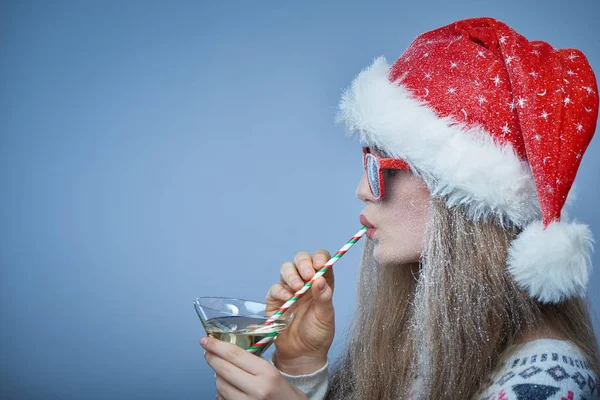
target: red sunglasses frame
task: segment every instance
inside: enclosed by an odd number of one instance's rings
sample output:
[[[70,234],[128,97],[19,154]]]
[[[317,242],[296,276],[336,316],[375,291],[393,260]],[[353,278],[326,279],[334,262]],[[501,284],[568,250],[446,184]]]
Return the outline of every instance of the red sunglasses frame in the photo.
[[[375,154],[371,153],[369,147],[362,147],[363,155],[363,164],[369,185],[370,190],[373,196],[378,200],[382,199],[384,196],[384,181],[383,170],[388,169],[406,170],[410,170],[410,166],[402,159],[388,158],[382,158]],[[380,192],[380,196],[378,197],[375,195],[369,178],[369,174],[367,164],[367,159],[368,155],[372,156],[377,160],[378,168],[378,175]]]

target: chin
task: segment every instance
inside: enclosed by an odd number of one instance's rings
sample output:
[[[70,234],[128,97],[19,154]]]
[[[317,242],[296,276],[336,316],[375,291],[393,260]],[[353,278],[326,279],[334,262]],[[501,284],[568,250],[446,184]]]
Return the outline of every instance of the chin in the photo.
[[[373,255],[376,260],[382,265],[399,265],[419,263],[420,259],[420,254],[414,252],[410,252],[402,250],[394,249],[387,249],[379,244],[379,242],[376,242],[375,247],[373,251]]]

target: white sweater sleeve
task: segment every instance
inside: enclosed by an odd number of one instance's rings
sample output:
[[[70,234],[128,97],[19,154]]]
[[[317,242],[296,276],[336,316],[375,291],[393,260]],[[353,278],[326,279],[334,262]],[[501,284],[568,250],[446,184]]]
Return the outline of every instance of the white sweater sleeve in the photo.
[[[518,400],[522,399],[537,400],[565,400],[600,399],[600,382],[589,367],[583,355],[572,342],[553,339],[539,339],[521,345],[492,376],[492,383],[479,399],[484,400]]]
[[[328,361],[324,366],[318,370],[310,374],[302,375],[290,375],[280,371],[280,372],[289,383],[306,394],[309,400],[320,400],[324,399],[327,391],[329,382],[328,371]],[[274,366],[273,359],[275,353],[274,352],[270,361]]]

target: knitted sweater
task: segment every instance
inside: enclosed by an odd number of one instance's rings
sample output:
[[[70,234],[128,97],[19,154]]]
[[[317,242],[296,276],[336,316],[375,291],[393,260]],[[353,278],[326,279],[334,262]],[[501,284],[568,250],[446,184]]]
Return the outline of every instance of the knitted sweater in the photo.
[[[507,350],[512,352],[509,358],[490,375],[492,383],[478,399],[482,400],[573,400],[600,399],[600,380],[594,375],[580,350],[572,342],[553,339],[538,339],[520,345],[516,345]],[[322,368],[310,374],[295,376],[281,372],[288,382],[301,390],[308,396],[309,400],[323,400],[328,387],[328,362]],[[418,398],[418,383],[411,394],[411,398]]]

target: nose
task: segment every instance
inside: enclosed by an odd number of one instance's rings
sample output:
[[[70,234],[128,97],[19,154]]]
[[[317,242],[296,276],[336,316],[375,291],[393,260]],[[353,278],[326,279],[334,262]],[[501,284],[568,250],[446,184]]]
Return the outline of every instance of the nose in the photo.
[[[356,190],[356,195],[358,199],[365,203],[370,202],[375,202],[376,200],[371,192],[366,174],[364,172]]]

